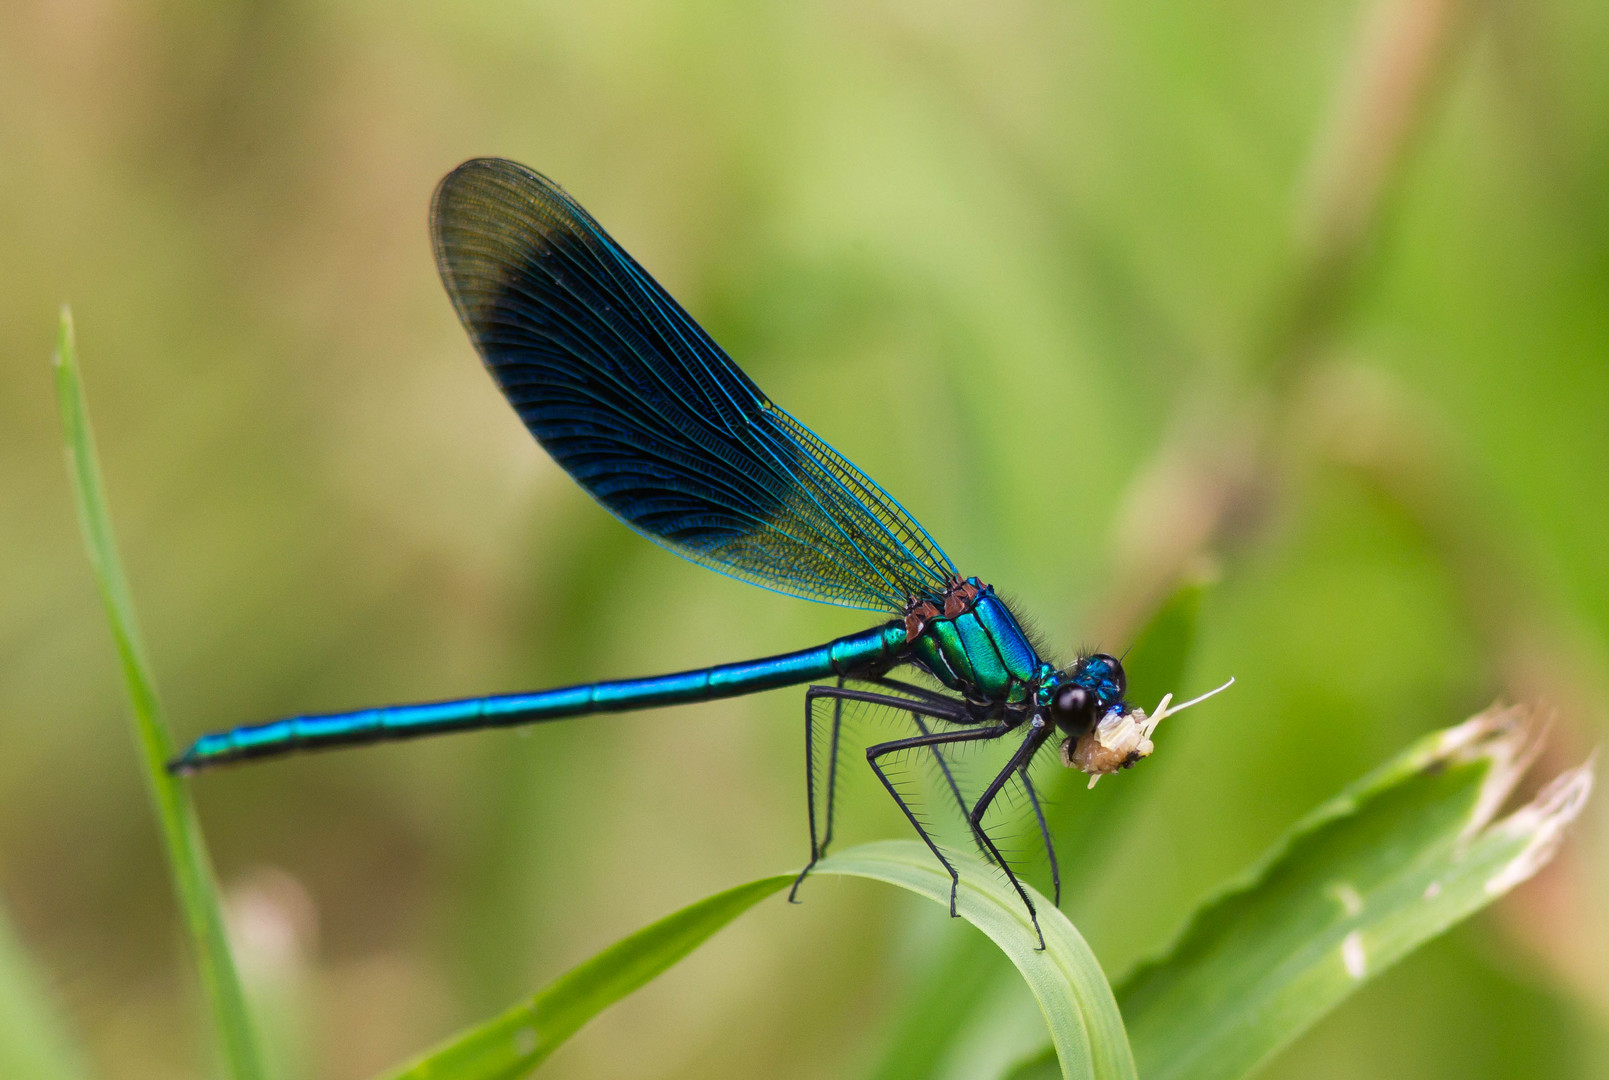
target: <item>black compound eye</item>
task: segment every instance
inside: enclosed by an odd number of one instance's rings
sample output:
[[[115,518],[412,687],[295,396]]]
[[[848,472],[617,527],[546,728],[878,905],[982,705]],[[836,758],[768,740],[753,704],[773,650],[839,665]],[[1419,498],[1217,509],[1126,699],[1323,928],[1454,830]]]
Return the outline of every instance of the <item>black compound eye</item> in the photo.
[[[1070,736],[1080,736],[1094,729],[1100,714],[1100,701],[1095,693],[1075,684],[1068,684],[1057,689],[1051,701],[1050,711],[1053,722]]]
[[[1116,687],[1117,697],[1122,698],[1126,693],[1126,674],[1120,661],[1109,654],[1099,653],[1091,656],[1089,660],[1102,662],[1107,667],[1107,677]]]

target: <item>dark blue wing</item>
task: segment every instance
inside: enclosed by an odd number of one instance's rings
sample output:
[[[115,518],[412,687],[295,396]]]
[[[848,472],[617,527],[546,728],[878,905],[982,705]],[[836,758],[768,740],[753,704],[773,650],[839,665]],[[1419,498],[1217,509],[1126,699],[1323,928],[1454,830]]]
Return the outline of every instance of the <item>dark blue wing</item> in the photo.
[[[459,166],[442,181],[432,203],[432,231],[438,267],[458,314],[508,399],[544,448],[595,498],[634,529],[694,561],[785,593],[869,610],[898,610],[909,598],[936,595],[956,572],[946,556],[918,524],[867,476],[769,400],[661,287],[559,186],[523,166],[502,159],[476,159]]]

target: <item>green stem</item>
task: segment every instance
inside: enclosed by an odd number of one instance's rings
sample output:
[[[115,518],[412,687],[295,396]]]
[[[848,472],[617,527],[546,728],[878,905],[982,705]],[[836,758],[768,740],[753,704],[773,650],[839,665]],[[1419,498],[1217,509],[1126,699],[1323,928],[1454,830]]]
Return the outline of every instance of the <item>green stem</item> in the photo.
[[[54,361],[68,470],[87,550],[114,639],[132,709],[135,734],[148,790],[155,810],[180,907],[230,1076],[237,1080],[263,1080],[266,1076],[227,939],[216,882],[188,790],[165,770],[173,748],[138,631],[133,603],[115,541],[79,371],[70,310],[63,306]]]

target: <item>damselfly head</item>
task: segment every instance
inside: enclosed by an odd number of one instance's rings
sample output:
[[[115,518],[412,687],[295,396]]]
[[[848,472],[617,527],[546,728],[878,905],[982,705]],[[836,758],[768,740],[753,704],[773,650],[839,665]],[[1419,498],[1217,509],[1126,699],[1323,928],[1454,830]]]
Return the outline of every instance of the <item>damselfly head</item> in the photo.
[[[1076,739],[1094,731],[1105,715],[1114,710],[1125,712],[1129,709],[1124,699],[1126,688],[1126,675],[1119,660],[1107,654],[1098,653],[1082,657],[1065,671],[1055,673],[1048,687],[1048,709],[1051,721],[1068,737]]]
[[[1093,787],[1101,776],[1129,767],[1153,753],[1154,745],[1150,736],[1162,720],[1211,697],[1232,685],[1235,679],[1230,678],[1225,684],[1180,705],[1172,705],[1172,694],[1165,695],[1153,713],[1149,717],[1144,710],[1120,704],[1107,710],[1089,731],[1065,739],[1061,745],[1061,759],[1065,765],[1091,775],[1089,786]]]

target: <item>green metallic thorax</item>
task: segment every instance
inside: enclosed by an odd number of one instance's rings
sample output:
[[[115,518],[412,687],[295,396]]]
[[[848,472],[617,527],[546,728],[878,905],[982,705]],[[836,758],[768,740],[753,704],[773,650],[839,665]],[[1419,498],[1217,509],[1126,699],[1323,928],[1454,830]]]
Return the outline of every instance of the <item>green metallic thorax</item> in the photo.
[[[912,659],[948,687],[974,700],[1024,703],[1042,674],[1042,662],[1008,607],[994,594],[992,587],[969,579],[980,591],[968,609],[952,616],[940,615],[926,619],[910,646]]]

